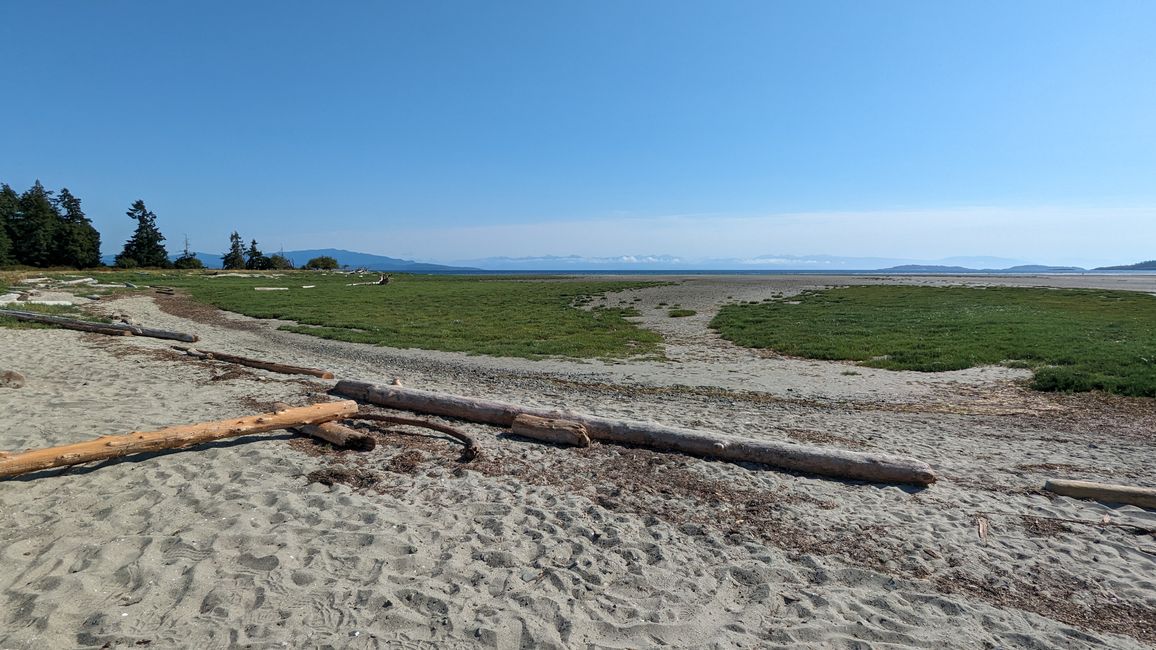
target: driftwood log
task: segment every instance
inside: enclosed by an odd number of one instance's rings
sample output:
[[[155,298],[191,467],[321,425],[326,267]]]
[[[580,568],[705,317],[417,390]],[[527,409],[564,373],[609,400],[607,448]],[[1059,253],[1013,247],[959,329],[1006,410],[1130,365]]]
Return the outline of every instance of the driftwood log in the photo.
[[[175,349],[184,352],[188,355],[197,358],[222,361],[284,374],[300,374],[313,376],[325,379],[334,379],[333,373],[319,369],[289,365],[248,358],[241,356],[195,349],[184,346],[171,346]]]
[[[937,477],[929,465],[914,459],[881,454],[871,454],[769,441],[756,440],[667,426],[655,423],[612,419],[595,416],[436,393],[399,387],[344,380],[332,390],[336,394],[392,408],[452,417],[506,427],[511,426],[517,416],[525,413],[539,417],[574,421],[585,425],[589,438],[741,462],[754,462],[788,470],[834,477],[885,483],[932,484]]]
[[[1141,508],[1156,509],[1156,488],[1151,488],[1099,483],[1086,481],[1055,479],[1046,480],[1044,489],[1060,495],[1081,499],[1087,499],[1107,503],[1114,503],[1134,505]]]
[[[101,323],[39,313],[19,310],[0,309],[0,317],[6,317],[29,322],[35,322],[53,325],[69,329],[112,335],[132,335],[190,342],[195,342],[200,339],[195,335],[124,324]]]
[[[586,427],[581,423],[565,420],[539,417],[524,413],[516,416],[511,425],[511,431],[516,435],[547,442],[574,446],[587,447],[591,442]]]
[[[295,431],[328,442],[337,447],[360,451],[370,451],[376,448],[376,441],[374,437],[361,432],[336,422],[325,422],[318,424],[308,424],[291,428]],[[281,413],[292,409],[288,404],[278,402],[274,404],[275,413]]]
[[[238,436],[321,423],[353,416],[358,408],[355,401],[341,401],[290,409],[285,411],[213,422],[177,426],[155,431],[106,436],[85,442],[0,456],[0,478],[12,477],[34,471],[110,459],[139,453],[173,449]]]
[[[350,419],[381,422],[425,428],[444,433],[456,439],[465,446],[459,461],[464,462],[469,462],[479,457],[481,453],[480,447],[472,436],[450,426],[424,420],[379,414],[360,413]]]

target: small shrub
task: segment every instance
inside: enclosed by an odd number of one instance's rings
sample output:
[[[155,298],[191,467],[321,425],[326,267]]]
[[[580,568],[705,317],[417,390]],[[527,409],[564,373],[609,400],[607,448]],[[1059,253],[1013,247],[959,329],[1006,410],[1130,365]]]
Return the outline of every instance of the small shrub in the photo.
[[[697,314],[696,310],[686,309],[671,309],[668,313],[669,317],[673,318],[677,318],[693,316]]]

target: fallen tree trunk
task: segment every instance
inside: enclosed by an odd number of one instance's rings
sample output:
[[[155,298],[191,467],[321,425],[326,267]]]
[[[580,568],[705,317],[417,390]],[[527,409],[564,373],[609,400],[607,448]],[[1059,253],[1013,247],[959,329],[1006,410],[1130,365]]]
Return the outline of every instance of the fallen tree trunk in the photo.
[[[1116,503],[1133,505],[1143,508],[1156,508],[1156,488],[1151,488],[1099,483],[1086,481],[1055,479],[1048,479],[1045,484],[1044,489],[1060,495],[1083,499],[1088,499],[1106,503]]]
[[[524,413],[540,417],[574,421],[584,425],[590,438],[620,443],[674,451],[738,462],[754,462],[788,470],[834,477],[885,483],[905,483],[927,485],[936,481],[936,474],[926,463],[910,458],[846,451],[771,441],[756,440],[679,428],[648,422],[617,420],[595,416],[436,393],[399,387],[344,380],[333,389],[333,393],[392,408],[439,415],[509,427],[517,416]]]
[[[306,435],[323,440],[337,447],[360,451],[370,451],[376,448],[376,440],[371,436],[336,422],[326,422],[318,424],[302,425],[291,429]],[[280,413],[287,411],[292,408],[287,404],[279,402],[274,404],[275,412]]]
[[[191,356],[199,358],[228,362],[240,365],[262,369],[283,374],[301,374],[313,376],[325,379],[334,379],[333,373],[319,369],[295,366],[253,359],[224,353],[199,350],[183,346],[171,346],[177,350],[182,351]]]
[[[21,321],[55,325],[69,329],[110,335],[129,336],[133,333],[121,328],[115,327],[111,324],[71,319],[33,312],[28,312],[17,310],[0,309],[0,317],[10,318]]]
[[[65,328],[111,335],[132,335],[190,342],[195,342],[199,340],[196,335],[168,331],[125,324],[101,323],[35,312],[16,310],[0,309],[0,316],[6,317],[29,322],[35,322],[54,325]]]
[[[589,446],[591,441],[585,426],[581,423],[565,420],[543,418],[524,413],[517,416],[511,424],[511,430],[515,435],[557,444],[585,447]]]
[[[179,448],[216,440],[244,435],[326,422],[351,416],[357,412],[357,403],[352,401],[341,401],[291,409],[278,413],[257,415],[221,421],[177,426],[150,432],[135,432],[125,435],[104,436],[87,442],[10,454],[0,458],[0,479],[40,470],[104,460],[139,453]]]

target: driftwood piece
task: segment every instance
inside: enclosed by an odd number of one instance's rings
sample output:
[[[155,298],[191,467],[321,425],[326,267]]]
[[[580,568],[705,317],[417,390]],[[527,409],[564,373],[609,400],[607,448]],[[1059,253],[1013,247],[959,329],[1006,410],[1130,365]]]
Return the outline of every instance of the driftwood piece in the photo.
[[[190,342],[195,342],[199,340],[195,335],[124,324],[100,323],[41,313],[17,310],[0,309],[0,316],[31,322],[36,322],[54,325],[64,328],[113,335],[132,335]]]
[[[306,435],[323,440],[337,447],[360,451],[372,451],[376,446],[376,441],[374,437],[361,432],[336,422],[325,422],[320,424],[292,427],[293,430]],[[288,404],[278,402],[274,404],[275,412],[279,413],[292,409]]]
[[[517,416],[510,425],[512,433],[524,437],[552,443],[583,447],[589,446],[591,441],[585,426],[581,423],[565,420],[539,417],[524,413]]]
[[[1133,505],[1143,508],[1156,509],[1156,488],[1140,487],[1073,480],[1050,479],[1044,484],[1044,489],[1060,495],[1081,499],[1087,499],[1107,503],[1116,503]]]
[[[319,369],[295,366],[253,359],[236,355],[195,349],[183,346],[171,346],[175,349],[184,352],[188,355],[196,358],[222,361],[250,367],[262,369],[283,374],[300,374],[313,376],[325,379],[334,379],[333,373]]]
[[[885,483],[905,483],[928,485],[936,481],[936,475],[929,465],[911,458],[855,452],[772,441],[763,441],[673,427],[650,422],[618,420],[589,415],[531,407],[404,388],[343,380],[333,389],[333,393],[392,408],[439,415],[509,427],[517,416],[524,413],[540,417],[569,420],[586,425],[589,438],[741,462],[761,463],[782,469],[834,477]]]
[[[279,413],[265,414],[213,422],[177,426],[150,432],[135,432],[125,435],[104,436],[94,440],[62,446],[10,454],[0,458],[0,479],[40,470],[104,460],[139,453],[179,448],[226,438],[326,422],[349,417],[357,412],[357,403],[352,401],[341,401],[290,409]]]
[[[465,447],[459,460],[463,462],[469,462],[479,457],[481,453],[480,447],[472,436],[450,426],[424,420],[379,414],[371,414],[361,413],[349,419],[381,422],[426,428],[444,433],[462,442]]]

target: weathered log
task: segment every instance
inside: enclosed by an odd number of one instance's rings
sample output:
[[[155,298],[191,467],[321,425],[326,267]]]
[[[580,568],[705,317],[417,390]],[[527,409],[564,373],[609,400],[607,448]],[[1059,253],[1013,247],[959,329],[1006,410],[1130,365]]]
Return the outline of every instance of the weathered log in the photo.
[[[0,316],[28,322],[34,322],[59,326],[67,329],[111,335],[128,336],[133,333],[122,328],[111,324],[73,319],[27,311],[0,309]]]
[[[333,373],[319,369],[295,366],[253,359],[224,353],[199,350],[183,346],[171,346],[175,349],[197,358],[222,361],[266,370],[283,374],[301,374],[313,376],[325,379],[334,379]]]
[[[589,446],[591,441],[585,426],[580,423],[566,420],[543,418],[524,413],[517,416],[511,424],[511,431],[516,435],[551,443],[585,447]]]
[[[195,342],[199,340],[197,336],[189,334],[168,331],[125,324],[101,323],[35,312],[16,310],[0,309],[0,316],[25,321],[55,325],[63,328],[112,335],[132,335],[190,342]]]
[[[1156,509],[1156,488],[1141,487],[1073,480],[1050,479],[1045,482],[1044,489],[1060,495],[1076,498],[1093,500],[1105,503],[1114,503],[1134,505],[1143,508]]]
[[[371,436],[336,422],[325,422],[319,424],[294,427],[291,430],[323,440],[337,447],[360,451],[372,451],[376,446],[376,440]],[[274,404],[275,412],[279,413],[292,409],[288,404],[278,402]]]
[[[712,457],[735,462],[753,462],[793,471],[834,477],[885,483],[908,483],[927,486],[937,480],[936,474],[926,463],[910,458],[749,439],[679,428],[648,422],[617,420],[595,416],[436,393],[399,387],[344,380],[333,389],[333,393],[392,408],[439,415],[509,427],[517,416],[524,413],[540,417],[570,420],[585,425],[590,438],[626,444],[676,451],[698,456]]]
[[[447,434],[461,442],[465,447],[459,460],[463,462],[469,462],[479,457],[481,453],[480,447],[472,436],[449,426],[424,420],[379,414],[360,413],[350,419],[381,422],[425,428]]]
[[[352,401],[341,401],[296,408],[278,413],[257,415],[221,421],[177,426],[150,432],[135,432],[125,435],[104,436],[94,440],[62,446],[10,454],[0,459],[0,478],[11,477],[34,471],[104,460],[133,454],[179,448],[226,438],[326,422],[349,417],[357,412],[357,403]]]

